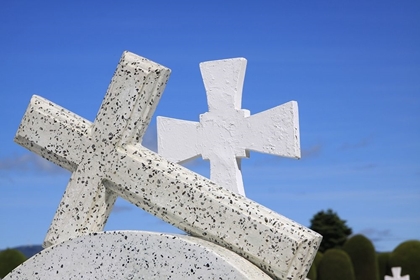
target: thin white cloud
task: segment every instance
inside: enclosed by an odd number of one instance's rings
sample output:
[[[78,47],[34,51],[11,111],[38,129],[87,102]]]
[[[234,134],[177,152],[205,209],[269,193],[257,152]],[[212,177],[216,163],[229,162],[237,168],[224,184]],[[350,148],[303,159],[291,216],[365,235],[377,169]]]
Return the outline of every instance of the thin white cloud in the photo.
[[[367,137],[355,142],[348,142],[344,143],[340,146],[339,150],[349,150],[362,148],[366,147],[370,145],[372,141],[372,137]]]
[[[321,144],[317,144],[305,149],[302,149],[302,154],[301,152],[302,158],[303,159],[317,156],[321,153],[323,146]]]
[[[370,201],[374,203],[386,203],[390,208],[394,204],[400,204],[402,200],[406,202],[413,201],[420,201],[420,192],[410,191],[401,192],[397,190],[370,189],[362,190],[349,190],[346,188],[328,188],[328,189],[313,191],[297,191],[295,190],[278,192],[282,200],[290,201],[295,200],[302,202],[309,199],[311,202],[318,201],[343,201],[347,202],[354,201],[358,203]],[[262,191],[260,187],[257,195],[259,199],[271,200],[272,199],[278,200],[279,198],[273,195],[273,191]]]
[[[119,215],[119,213],[131,211],[133,208],[129,206],[121,205],[114,205],[113,209],[112,210],[113,213],[118,213]]]
[[[354,234],[361,234],[365,236],[371,240],[373,242],[379,242],[385,240],[394,239],[398,238],[394,236],[393,235],[390,229],[380,230],[379,230],[375,228],[367,228],[363,229],[357,233]]]
[[[29,172],[32,171],[45,173],[52,174],[62,174],[68,172],[64,169],[54,164],[35,154],[27,153],[28,154],[18,155],[14,157],[0,158],[0,170],[9,171]]]
[[[362,165],[356,166],[353,168],[356,170],[369,170],[374,169],[378,167],[378,164],[372,163],[367,163]]]
[[[157,131],[156,124],[152,124],[152,122],[147,129],[143,138],[142,143],[143,146],[155,152],[157,152]]]

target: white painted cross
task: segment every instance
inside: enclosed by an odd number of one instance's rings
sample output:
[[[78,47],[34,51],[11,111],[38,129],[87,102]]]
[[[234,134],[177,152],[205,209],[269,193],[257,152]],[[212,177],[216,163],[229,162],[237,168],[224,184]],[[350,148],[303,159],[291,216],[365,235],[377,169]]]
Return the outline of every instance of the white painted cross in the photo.
[[[234,192],[245,195],[241,171],[241,159],[249,156],[249,150],[270,154],[294,158],[300,158],[300,149],[298,111],[297,102],[293,101],[251,116],[248,110],[241,109],[242,91],[246,66],[246,60],[241,58],[202,62],[200,66],[207,96],[209,111],[200,116],[200,123],[162,117],[157,117],[158,135],[158,151],[161,155],[174,162],[182,163],[201,155],[203,159],[210,160],[210,179]]]
[[[410,276],[409,275],[401,276],[401,267],[394,267],[393,266],[392,271],[393,276],[390,276],[386,275],[384,279],[387,280],[410,280]]]
[[[42,98],[34,96],[19,127],[15,141],[72,172],[71,178],[43,245],[50,246],[86,234],[102,230],[117,195],[186,232],[229,249],[253,263],[275,279],[302,279],[309,269],[322,239],[320,235],[246,198],[223,188],[203,177],[167,160],[142,146],[140,141],[165,86],[170,70],[162,66],[130,53],[124,53],[94,123],[88,121]]]

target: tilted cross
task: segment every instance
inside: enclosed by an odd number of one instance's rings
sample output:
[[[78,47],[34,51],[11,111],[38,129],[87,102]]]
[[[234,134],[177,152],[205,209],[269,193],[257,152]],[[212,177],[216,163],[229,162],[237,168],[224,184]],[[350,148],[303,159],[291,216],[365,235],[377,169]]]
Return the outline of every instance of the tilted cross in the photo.
[[[170,70],[162,66],[126,51],[122,57],[94,122],[94,124],[38,96],[33,97],[15,138],[16,142],[22,145],[72,172],[69,184],[57,211],[44,242],[44,246],[49,246],[67,239],[72,236],[92,231],[98,231],[102,230],[117,197],[115,193],[106,187],[113,181],[105,179],[111,170],[112,163],[125,155],[120,151],[130,145],[140,144],[145,131],[155,110],[157,104],[169,78]]]
[[[393,276],[389,276],[387,275],[385,276],[385,280],[410,280],[410,276],[409,275],[401,276],[401,267],[394,267],[391,269],[392,271]]]
[[[276,279],[300,279],[309,269],[321,241],[320,235],[244,197],[227,190],[199,175],[167,160],[142,146],[140,142],[167,81],[170,70],[146,59],[126,52],[121,59],[94,123],[88,121],[42,98],[34,96],[19,127],[15,141],[72,172],[71,178],[43,245],[56,244],[78,236],[102,230],[117,196],[125,199],[167,222],[193,235],[220,245],[233,251],[247,259]]]
[[[246,59],[240,58],[203,62],[200,66],[207,96],[209,111],[200,116],[200,122],[185,121],[162,117],[158,117],[157,121],[158,129],[158,150],[161,155],[174,162],[182,163],[201,155],[203,159],[210,160],[210,178],[215,182],[237,193],[245,195],[241,171],[241,159],[249,156],[249,150],[292,158],[300,158],[299,124],[297,102],[293,101],[251,116],[248,110],[241,109],[242,91],[246,66]]]

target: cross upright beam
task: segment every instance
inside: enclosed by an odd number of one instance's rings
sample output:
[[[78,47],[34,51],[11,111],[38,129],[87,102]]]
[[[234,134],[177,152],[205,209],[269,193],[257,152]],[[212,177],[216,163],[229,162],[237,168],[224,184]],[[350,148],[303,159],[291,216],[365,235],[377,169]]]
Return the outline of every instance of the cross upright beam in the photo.
[[[169,161],[142,146],[140,141],[167,81],[169,69],[130,53],[124,53],[95,121],[92,123],[40,97],[33,97],[16,135],[16,141],[31,150],[72,171],[71,178],[43,245],[49,246],[86,234],[102,230],[116,197],[119,196],[167,222],[195,236],[220,245],[249,260],[275,279],[302,279],[309,269],[322,238],[319,234],[244,197],[236,194],[187,169]]]
[[[210,179],[228,189],[240,194],[245,195],[242,178],[241,167],[241,159],[249,156],[249,151],[253,151],[293,158],[300,158],[299,122],[297,102],[293,101],[251,116],[248,110],[241,109],[242,91],[245,74],[246,62],[245,58],[236,58],[201,63],[200,67],[206,91],[209,111],[201,115],[199,122],[184,121],[170,118],[158,117],[157,121],[158,129],[158,150],[161,155],[174,162],[182,163],[201,155],[203,159],[210,161]]]
[[[401,276],[401,272],[402,268],[400,267],[394,267],[391,269],[392,271],[393,276],[391,276],[385,275],[385,280],[410,280],[410,276],[408,275]]]
[[[19,144],[72,172],[68,186],[44,241],[44,246],[48,246],[78,235],[93,231],[101,231],[104,226],[116,199],[117,195],[106,186],[113,182],[104,180],[105,174],[109,169],[111,162],[110,155],[117,156],[119,148],[123,148],[129,144],[140,144],[145,131],[149,123],[169,77],[170,70],[160,65],[126,51],[122,56],[94,122],[90,122],[49,101],[34,95],[16,134],[15,141]]]

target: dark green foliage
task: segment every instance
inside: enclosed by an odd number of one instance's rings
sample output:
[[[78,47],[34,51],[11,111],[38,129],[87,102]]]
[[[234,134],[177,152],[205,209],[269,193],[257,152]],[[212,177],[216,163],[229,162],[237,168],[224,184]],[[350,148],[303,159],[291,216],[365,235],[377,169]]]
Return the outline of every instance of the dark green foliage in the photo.
[[[26,258],[20,251],[13,249],[7,249],[5,250],[0,252],[0,278],[4,278],[7,274],[26,260]]]
[[[375,249],[371,241],[364,236],[359,234],[354,236],[347,240],[342,249],[347,252],[352,262],[356,280],[379,280],[379,273],[378,266]]]
[[[317,280],[355,280],[354,270],[350,258],[346,252],[340,249],[328,249],[324,254],[319,264],[318,269],[318,275]]]
[[[352,233],[352,229],[347,226],[345,220],[341,220],[337,214],[330,209],[329,208],[326,212],[322,211],[318,212],[311,220],[311,224],[310,228],[323,236],[323,239],[320,246],[319,251],[323,253],[327,250],[333,248],[340,248],[346,241],[348,236]]]
[[[317,280],[317,268],[315,264],[316,263],[313,263],[306,277],[307,278],[311,280]]]
[[[321,260],[323,256],[323,254],[322,253],[318,251],[316,254],[316,255],[312,264],[311,268],[308,273],[307,278],[311,280],[317,280],[317,269]]]
[[[390,267],[402,267],[401,276],[410,275],[410,280],[420,280],[420,240],[410,240],[402,243],[394,249],[389,258],[389,263]]]
[[[27,245],[25,246],[20,246],[12,248],[15,249],[21,252],[25,255],[26,258],[30,258],[44,249],[43,248],[41,245]]]
[[[384,279],[385,275],[392,275],[391,268],[389,265],[389,258],[391,254],[390,252],[385,252],[383,253],[378,253],[377,256],[377,260],[379,272],[379,275],[380,279]]]
[[[323,252],[322,254],[319,250],[316,255],[313,263],[318,267],[320,262],[321,262],[321,261],[323,257]]]

